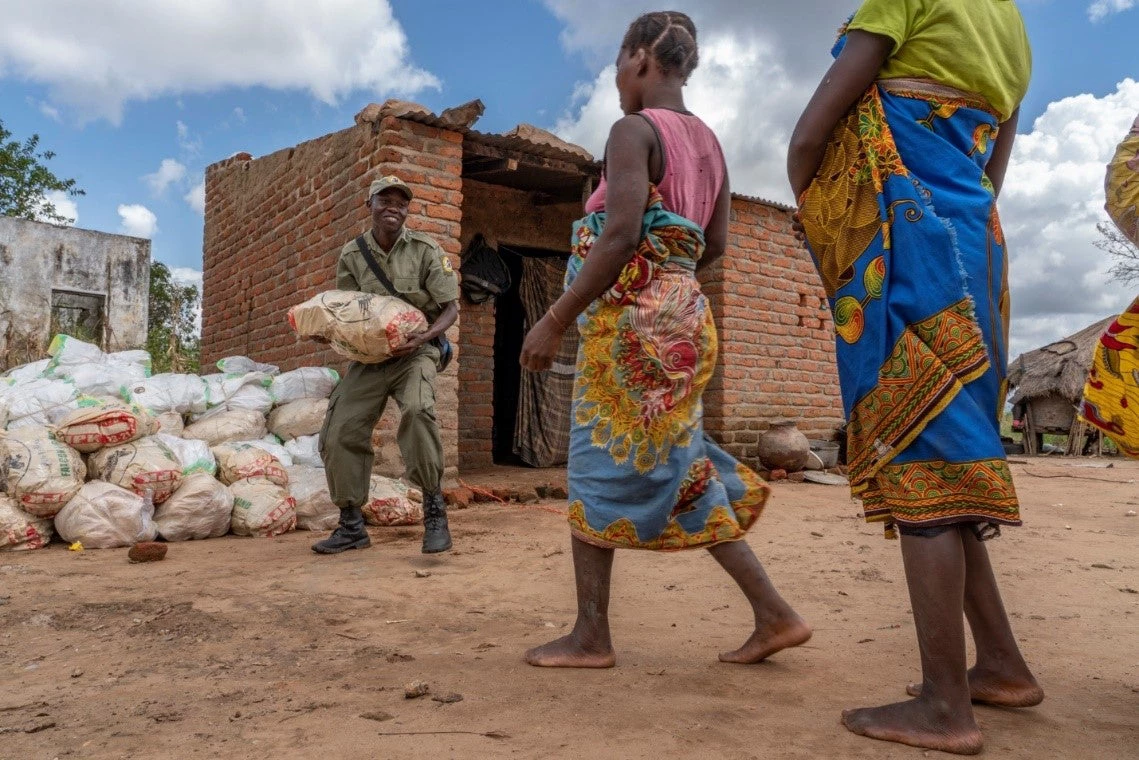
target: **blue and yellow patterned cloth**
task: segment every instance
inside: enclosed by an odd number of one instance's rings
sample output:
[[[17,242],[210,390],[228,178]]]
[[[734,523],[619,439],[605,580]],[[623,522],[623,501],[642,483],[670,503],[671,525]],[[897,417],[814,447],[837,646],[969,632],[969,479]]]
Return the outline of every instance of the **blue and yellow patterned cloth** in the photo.
[[[615,284],[584,311],[577,321],[581,337],[575,375],[568,467],[571,530],[578,539],[603,547],[673,550],[709,546],[742,538],[761,513],[769,492],[765,483],[703,434],[702,394],[716,367],[717,337],[712,315],[693,273],[704,248],[704,230],[689,220],[665,210],[654,187],[643,219],[641,244]],[[571,285],[605,226],[606,214],[599,211],[575,223],[572,254],[567,267],[566,288]]]
[[[1000,525],[1020,525],[1018,502],[1000,438],[999,419],[1005,399],[1009,308],[1006,252],[992,187],[984,172],[998,132],[997,116],[982,98],[926,81],[893,79],[875,82],[834,131],[818,174],[799,202],[801,218],[830,303],[836,334],[837,360],[848,429],[849,474],[854,495],[862,499],[867,520],[885,522],[888,538],[895,535],[894,526],[926,527],[954,523],[980,523],[991,534]]]

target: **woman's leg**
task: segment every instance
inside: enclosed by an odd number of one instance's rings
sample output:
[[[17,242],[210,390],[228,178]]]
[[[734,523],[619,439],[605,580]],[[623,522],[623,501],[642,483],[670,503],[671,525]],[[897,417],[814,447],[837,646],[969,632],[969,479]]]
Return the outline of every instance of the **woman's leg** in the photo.
[[[970,530],[962,530],[966,568],[966,579],[964,603],[965,613],[974,639],[977,656],[976,664],[969,670],[968,676],[972,701],[1008,707],[1026,707],[1036,705],[1043,701],[1044,693],[1032,674],[1019,649],[1006,614],[985,544]],[[906,691],[913,696],[920,695],[920,684],[912,684]]]
[[[725,571],[735,580],[751,605],[755,621],[755,630],[743,646],[736,650],[719,654],[720,661],[738,663],[756,663],[783,649],[800,645],[810,639],[812,632],[810,626],[791,608],[774,587],[757,557],[745,541],[739,540],[713,546],[708,550]]]
[[[578,614],[573,631],[568,635],[526,652],[525,661],[532,665],[542,667],[607,668],[615,665],[615,655],[611,642],[608,617],[611,575],[614,549],[600,548],[572,536],[571,540],[577,590]]]
[[[852,732],[873,738],[960,754],[976,754],[982,750],[982,736],[973,716],[967,678],[963,615],[966,570],[965,531],[954,527],[933,537],[901,535],[902,553],[922,662],[923,680],[920,696],[910,701],[878,707],[844,711],[841,722]]]

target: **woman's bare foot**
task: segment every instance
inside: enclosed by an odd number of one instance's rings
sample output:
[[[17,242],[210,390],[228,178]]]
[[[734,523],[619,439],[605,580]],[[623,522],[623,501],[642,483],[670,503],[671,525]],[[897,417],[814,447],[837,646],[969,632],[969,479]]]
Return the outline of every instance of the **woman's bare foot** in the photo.
[[[873,708],[847,710],[842,713],[842,724],[854,733],[871,738],[957,754],[970,755],[980,753],[983,745],[982,735],[971,715],[966,716],[956,715],[921,700],[915,700]]]
[[[527,651],[524,656],[525,661],[532,666],[541,667],[586,668],[609,668],[615,665],[615,653],[611,646],[597,646],[587,647],[577,638],[576,634],[572,633],[566,636]]]
[[[1032,707],[1040,704],[1044,699],[1044,691],[1030,674],[1019,677],[1010,677],[988,672],[982,672],[975,667],[968,670],[968,678],[971,700],[976,703],[1012,708]],[[913,697],[919,697],[921,693],[921,683],[911,683],[906,688],[906,693]]]
[[[744,645],[733,651],[719,654],[720,661],[729,663],[750,664],[759,662],[783,649],[799,646],[808,641],[812,635],[812,629],[800,616],[794,615],[793,617],[774,624],[756,628]]]

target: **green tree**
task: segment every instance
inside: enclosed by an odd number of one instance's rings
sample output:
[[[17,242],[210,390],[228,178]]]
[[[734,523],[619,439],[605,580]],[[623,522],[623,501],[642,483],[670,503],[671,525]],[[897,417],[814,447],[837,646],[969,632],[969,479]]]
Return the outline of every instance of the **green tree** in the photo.
[[[0,214],[24,219],[61,224],[72,224],[75,220],[59,213],[56,207],[47,197],[48,192],[62,192],[72,197],[84,195],[84,191],[75,187],[75,179],[60,179],[45,164],[56,155],[51,151],[38,152],[40,138],[36,133],[22,142],[12,139],[12,135],[0,119]]]
[[[200,340],[196,324],[196,318],[200,302],[200,295],[197,286],[179,284],[173,278],[169,268],[163,263],[155,261],[151,262],[149,296],[147,348],[151,355],[154,372],[195,373],[199,368]]]
[[[1126,285],[1139,284],[1139,248],[1129,239],[1113,224],[1109,222],[1100,222],[1096,226],[1102,237],[1094,243],[1097,247],[1106,252],[1113,258],[1114,262],[1109,271],[1110,276]]]

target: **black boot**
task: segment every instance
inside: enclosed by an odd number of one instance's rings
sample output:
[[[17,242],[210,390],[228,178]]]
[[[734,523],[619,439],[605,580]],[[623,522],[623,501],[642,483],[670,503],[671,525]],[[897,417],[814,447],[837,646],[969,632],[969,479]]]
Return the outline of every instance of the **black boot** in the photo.
[[[366,548],[371,545],[370,538],[365,528],[365,524],[362,512],[359,507],[341,508],[339,524],[330,537],[312,545],[312,551],[323,554],[335,554],[351,549]]]
[[[438,490],[434,492],[424,492],[423,496],[424,526],[424,534],[422,548],[422,553],[426,554],[443,552],[452,549],[452,540],[450,535],[443,496]]]

